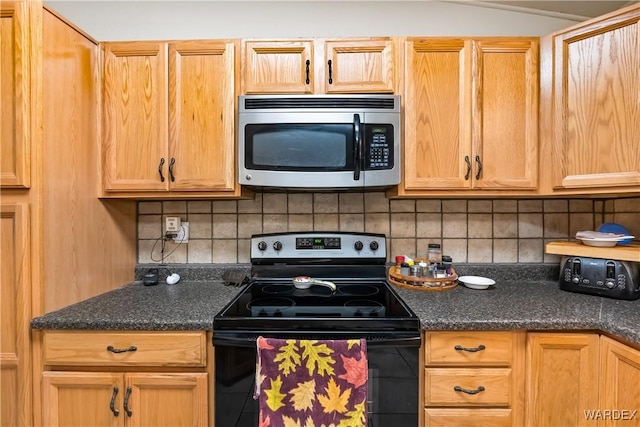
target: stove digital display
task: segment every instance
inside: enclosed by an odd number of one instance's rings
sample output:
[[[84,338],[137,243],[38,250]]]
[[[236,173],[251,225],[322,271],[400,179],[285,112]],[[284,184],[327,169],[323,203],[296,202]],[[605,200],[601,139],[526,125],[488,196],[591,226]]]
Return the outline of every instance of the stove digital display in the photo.
[[[296,249],[300,250],[309,249],[329,249],[333,250],[337,249],[341,249],[341,237],[305,237],[303,238],[296,238]]]

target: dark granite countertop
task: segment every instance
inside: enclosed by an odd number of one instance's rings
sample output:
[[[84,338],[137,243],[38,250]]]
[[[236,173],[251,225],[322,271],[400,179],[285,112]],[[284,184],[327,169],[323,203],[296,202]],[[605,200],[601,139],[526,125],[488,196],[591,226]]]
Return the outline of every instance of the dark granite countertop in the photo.
[[[485,269],[485,275],[496,279],[496,285],[484,290],[473,290],[460,285],[451,290],[432,292],[393,287],[419,317],[423,328],[427,330],[599,330],[628,342],[640,345],[640,300],[626,301],[560,291],[555,280],[546,279],[530,272],[518,276],[528,278],[524,281],[510,273]],[[219,277],[208,281],[202,273],[187,275],[186,279],[175,285],[168,285],[163,282],[156,286],[146,286],[136,282],[36,318],[32,320],[31,327],[35,329],[132,330],[213,330],[213,317],[241,288],[224,285]]]

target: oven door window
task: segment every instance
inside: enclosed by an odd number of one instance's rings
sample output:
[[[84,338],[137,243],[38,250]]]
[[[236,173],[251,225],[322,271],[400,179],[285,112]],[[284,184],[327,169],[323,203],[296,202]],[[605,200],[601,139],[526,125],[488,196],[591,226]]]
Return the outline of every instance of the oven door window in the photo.
[[[299,123],[281,124],[249,124],[245,126],[245,164],[248,169],[257,170],[301,171],[354,171],[354,136],[352,124],[311,124]]]

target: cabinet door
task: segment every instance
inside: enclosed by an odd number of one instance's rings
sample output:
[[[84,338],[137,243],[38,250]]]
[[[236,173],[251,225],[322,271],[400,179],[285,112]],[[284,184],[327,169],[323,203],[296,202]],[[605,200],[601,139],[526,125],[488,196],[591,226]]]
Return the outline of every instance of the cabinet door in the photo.
[[[30,184],[29,131],[28,110],[29,104],[29,83],[30,69],[29,65],[28,22],[26,9],[29,2],[23,1],[4,1],[0,3],[0,75],[0,110],[2,114],[2,119],[0,127],[0,187],[28,188]]]
[[[389,37],[380,39],[358,40],[326,40],[325,45],[325,57],[324,62],[325,72],[324,85],[326,93],[357,93],[361,92],[382,93],[394,93],[394,47],[393,42]]]
[[[474,68],[473,109],[472,117],[473,125],[473,187],[484,189],[535,189],[537,185],[538,153],[538,41],[534,39],[490,39],[474,42],[476,66]]]
[[[90,426],[100,427],[104,426],[119,427],[124,426],[126,416],[123,410],[123,399],[125,390],[123,388],[123,374],[119,373],[84,372],[54,372],[44,371],[43,376],[43,422],[45,426],[57,427]]]
[[[166,52],[166,44],[153,42],[124,42],[122,43],[104,43],[103,48],[103,184],[105,191],[132,191],[141,190],[154,191],[169,190],[168,172],[167,119]]]
[[[606,409],[617,410],[609,417],[604,418],[600,425],[607,426],[640,426],[640,351],[603,336],[601,340],[601,366],[600,399],[599,409]]]
[[[470,93],[471,81],[471,43],[460,39],[408,39],[405,46],[406,63],[404,100],[405,104],[404,165],[405,165],[404,186],[406,190],[435,189],[462,189],[470,187],[471,159]]]
[[[0,322],[1,329],[0,338],[0,417],[0,425],[5,426],[31,425],[31,380],[29,347],[30,293],[30,266],[28,205],[24,203],[1,203],[0,208],[0,271]]]
[[[169,374],[153,373],[133,373],[126,375],[126,392],[129,396],[128,407],[131,411],[129,422],[131,427],[144,426],[171,426],[175,427],[208,426],[208,409],[209,401],[207,391],[207,373],[173,373]]]
[[[640,188],[640,104],[638,100],[640,86],[640,7],[603,21],[597,21],[554,37],[554,119],[555,134],[553,150],[554,188],[606,188],[623,190],[627,187]]]
[[[599,343],[597,334],[533,333],[527,335],[527,366],[525,402],[526,425],[534,427],[541,426],[561,426],[565,427],[597,425],[597,420],[587,420],[584,411],[598,408],[598,371]]]
[[[313,78],[313,40],[293,40],[291,41],[245,41],[244,46],[244,61],[243,65],[244,93],[250,94],[255,93],[312,93],[314,85]]]
[[[235,46],[233,42],[178,42],[169,44],[169,153],[169,175],[171,190],[196,191],[214,190],[219,191],[233,191],[235,180],[234,131],[235,115]]]

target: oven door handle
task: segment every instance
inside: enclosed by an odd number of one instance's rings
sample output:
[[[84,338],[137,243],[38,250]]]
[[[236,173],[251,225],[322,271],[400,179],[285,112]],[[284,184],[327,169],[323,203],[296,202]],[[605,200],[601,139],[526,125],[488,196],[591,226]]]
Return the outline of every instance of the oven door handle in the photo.
[[[288,339],[352,339],[365,338],[367,342],[367,347],[421,347],[421,338],[420,334],[410,333],[400,333],[387,336],[372,336],[368,337],[364,334],[351,333],[347,334],[342,333],[330,332],[306,333],[305,334],[280,332],[274,333],[264,333],[264,336]],[[213,346],[255,347],[258,335],[254,333],[216,333],[214,330],[213,339]]]

